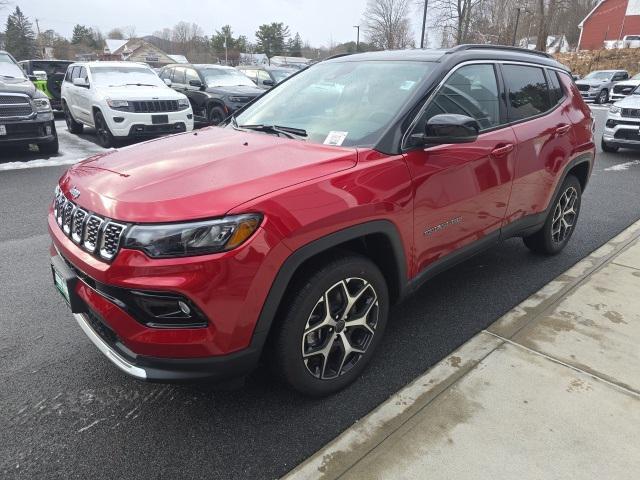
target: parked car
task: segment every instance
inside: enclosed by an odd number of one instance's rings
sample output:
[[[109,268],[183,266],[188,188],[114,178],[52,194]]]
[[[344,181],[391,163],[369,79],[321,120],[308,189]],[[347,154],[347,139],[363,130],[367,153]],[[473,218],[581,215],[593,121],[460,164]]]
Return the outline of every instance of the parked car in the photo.
[[[106,148],[112,147],[120,140],[128,138],[150,138],[175,133],[191,131],[193,127],[193,113],[188,100],[185,96],[172,90],[146,65],[129,62],[79,62],[69,66],[62,87],[62,100],[66,123],[70,133],[81,133],[85,125],[95,128],[99,144]]]
[[[601,70],[591,72],[582,79],[575,82],[584,100],[593,100],[597,105],[609,102],[609,96],[616,83],[627,80],[629,76],[628,72],[624,70]]]
[[[373,52],[332,59],[313,66],[266,93],[218,128],[112,151],[71,167],[60,179],[48,218],[54,280],[83,331],[118,368],[137,378],[156,381],[219,378],[247,374],[263,355],[277,376],[305,394],[317,396],[333,393],[357,379],[380,345],[391,306],[447,268],[509,237],[523,237],[526,246],[539,254],[558,255],[572,238],[594,160],[593,119],[566,69],[548,55],[508,47],[462,46],[447,50],[414,50]]]
[[[621,148],[640,149],[640,87],[636,87],[632,94],[613,104],[609,109],[601,142],[601,147],[603,151],[610,153],[615,153]]]
[[[263,89],[269,89],[287,78],[298,71],[297,69],[287,68],[282,68],[262,66],[239,66],[237,69],[252,80],[257,86]]]
[[[640,72],[629,79],[615,84],[613,87],[610,97],[611,101],[615,102],[624,98],[631,94],[635,89],[636,87],[640,86]]]
[[[257,87],[253,82],[234,68],[225,66],[206,64],[177,64],[164,67],[159,76],[175,90],[184,94],[189,98],[195,115],[195,120],[198,124],[213,125],[218,125],[228,116],[265,92]]]
[[[49,99],[53,109],[60,111],[62,110],[61,95],[61,88],[67,68],[67,67],[74,62],[61,60],[27,60],[19,62],[19,64],[38,89],[45,93]]]
[[[36,144],[42,154],[51,155],[58,153],[59,145],[51,104],[46,95],[35,87],[15,60],[8,52],[0,51],[0,144],[3,148],[9,145],[23,145]]]

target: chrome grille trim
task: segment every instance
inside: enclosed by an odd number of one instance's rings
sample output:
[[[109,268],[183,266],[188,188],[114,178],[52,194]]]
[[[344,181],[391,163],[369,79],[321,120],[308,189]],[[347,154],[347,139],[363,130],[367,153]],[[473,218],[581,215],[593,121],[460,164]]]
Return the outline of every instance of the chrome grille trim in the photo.
[[[0,118],[27,118],[34,114],[33,108],[29,97],[25,94],[4,94],[0,95]]]
[[[56,222],[64,234],[83,249],[94,256],[103,260],[110,261],[116,257],[121,245],[122,238],[127,228],[127,224],[119,223],[92,213],[77,206],[64,195],[58,186],[55,190],[55,198],[53,202],[53,213]]]

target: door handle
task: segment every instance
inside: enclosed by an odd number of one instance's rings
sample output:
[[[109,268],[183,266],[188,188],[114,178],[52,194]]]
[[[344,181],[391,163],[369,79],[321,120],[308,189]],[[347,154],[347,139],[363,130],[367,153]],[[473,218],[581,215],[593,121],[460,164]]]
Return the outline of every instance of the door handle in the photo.
[[[556,129],[556,133],[558,136],[562,136],[567,134],[570,130],[571,129],[571,125],[565,125],[561,126]]]
[[[491,156],[497,159],[502,158],[506,156],[514,150],[514,145],[512,144],[508,144],[503,146],[495,148],[491,153]]]

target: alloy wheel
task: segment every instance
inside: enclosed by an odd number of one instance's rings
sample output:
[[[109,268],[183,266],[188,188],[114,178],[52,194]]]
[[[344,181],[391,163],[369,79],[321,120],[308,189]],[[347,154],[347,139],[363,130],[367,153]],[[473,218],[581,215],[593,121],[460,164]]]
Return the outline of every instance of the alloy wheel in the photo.
[[[96,119],[96,131],[99,138],[100,138],[103,145],[107,144],[109,141],[109,133],[106,124],[102,118],[99,115]]]
[[[309,316],[302,337],[302,357],[309,373],[318,379],[325,380],[334,379],[347,372],[360,360],[367,350],[376,332],[379,313],[378,296],[372,285],[362,278],[347,278],[331,286],[317,301]]]
[[[578,212],[576,205],[578,198],[578,193],[574,187],[570,187],[561,195],[554,210],[551,232],[554,243],[561,243],[565,241],[569,235],[575,224],[577,218]]]

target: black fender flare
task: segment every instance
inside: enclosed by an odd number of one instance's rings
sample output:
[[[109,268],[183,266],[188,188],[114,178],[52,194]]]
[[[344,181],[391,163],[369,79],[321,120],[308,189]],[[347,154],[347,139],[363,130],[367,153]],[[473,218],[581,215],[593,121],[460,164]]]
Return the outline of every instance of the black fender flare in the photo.
[[[407,284],[406,259],[404,248],[400,235],[395,225],[390,220],[375,220],[349,227],[313,241],[297,249],[288,257],[280,268],[271,286],[255,326],[250,348],[254,350],[262,350],[276,315],[282,299],[293,276],[303,263],[321,253],[349,241],[358,239],[373,234],[379,234],[384,235],[391,245],[394,260],[397,264],[397,280],[400,290],[400,297],[404,294]]]

